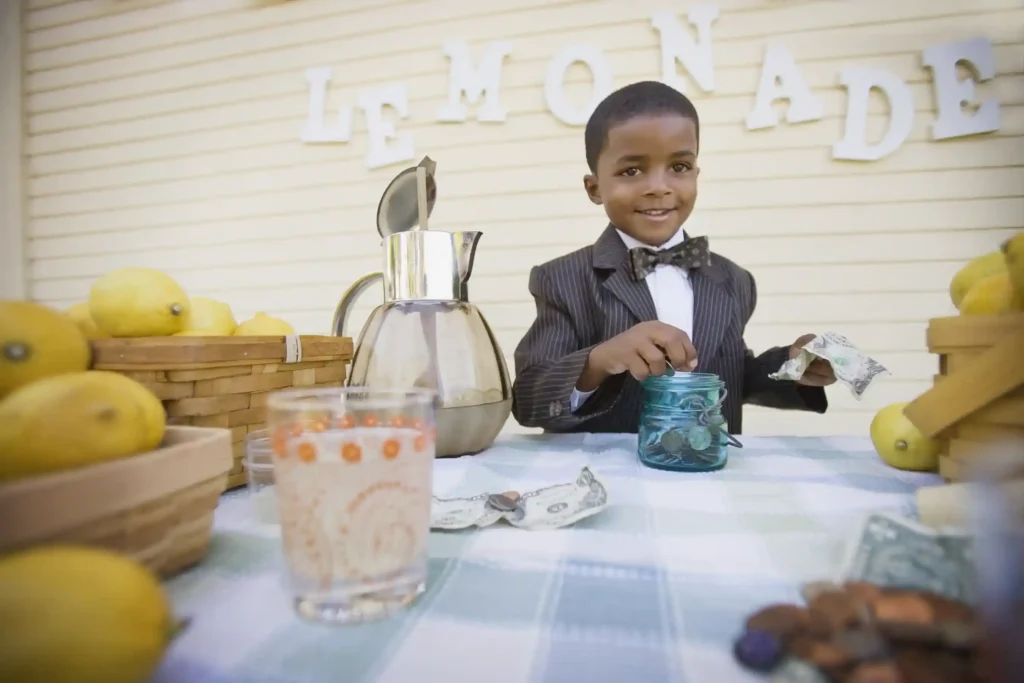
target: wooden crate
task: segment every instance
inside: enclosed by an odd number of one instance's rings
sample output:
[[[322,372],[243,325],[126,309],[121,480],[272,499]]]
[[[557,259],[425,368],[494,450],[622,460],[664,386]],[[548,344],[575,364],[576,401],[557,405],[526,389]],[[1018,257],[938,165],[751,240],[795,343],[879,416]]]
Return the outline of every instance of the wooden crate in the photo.
[[[939,356],[939,374],[934,377],[933,388],[911,403],[906,410],[907,417],[927,435],[941,438],[943,442],[939,468],[940,474],[949,481],[963,481],[968,475],[972,459],[987,453],[992,443],[1020,443],[1024,458],[1024,313],[981,316],[958,316],[931,320],[927,332],[928,349]]]
[[[200,561],[206,554],[211,537],[214,513],[232,462],[229,436],[225,430],[170,427],[160,448],[152,452],[95,465],[0,484],[0,552],[58,543],[82,544],[126,554],[163,576],[168,577]]]
[[[225,487],[232,488],[246,484],[244,465],[244,440],[247,434],[266,427],[266,399],[271,392],[286,389],[342,386],[346,378],[347,365],[352,358],[352,340],[339,337],[303,336],[299,337],[168,337],[93,340],[93,369],[118,371],[142,383],[163,401],[169,424],[230,429],[234,462]]]

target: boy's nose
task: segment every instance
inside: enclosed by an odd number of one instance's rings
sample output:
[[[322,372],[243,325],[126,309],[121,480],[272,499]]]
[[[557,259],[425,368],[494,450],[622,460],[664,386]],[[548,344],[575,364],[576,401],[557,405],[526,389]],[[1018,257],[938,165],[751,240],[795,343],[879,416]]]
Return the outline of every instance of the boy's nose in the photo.
[[[670,193],[671,189],[664,174],[650,174],[648,177],[648,183],[644,193],[652,196],[663,196]]]

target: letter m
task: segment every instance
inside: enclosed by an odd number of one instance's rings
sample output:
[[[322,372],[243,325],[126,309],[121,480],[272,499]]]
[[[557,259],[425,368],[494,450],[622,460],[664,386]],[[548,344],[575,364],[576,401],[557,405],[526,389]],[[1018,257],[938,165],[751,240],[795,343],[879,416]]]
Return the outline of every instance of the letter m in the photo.
[[[488,43],[479,68],[473,69],[468,45],[463,41],[450,41],[443,44],[443,53],[449,58],[451,67],[447,103],[439,108],[437,114],[438,120],[444,122],[464,122],[467,118],[467,109],[462,99],[463,93],[468,103],[474,105],[483,97],[484,102],[477,112],[477,120],[483,122],[505,122],[507,113],[500,103],[500,85],[503,61],[511,52],[511,44],[505,41]]]

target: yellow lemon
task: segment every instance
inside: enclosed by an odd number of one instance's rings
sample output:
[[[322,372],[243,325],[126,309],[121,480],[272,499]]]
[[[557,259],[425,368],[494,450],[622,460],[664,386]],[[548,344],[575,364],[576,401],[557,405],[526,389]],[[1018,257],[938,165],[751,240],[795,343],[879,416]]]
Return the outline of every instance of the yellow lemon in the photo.
[[[278,318],[270,316],[263,312],[257,312],[252,318],[240,324],[233,334],[236,336],[271,336],[294,335],[295,331],[289,323]]]
[[[166,432],[167,424],[167,416],[162,402],[149,388],[137,381],[118,373],[93,371],[93,375],[97,374],[103,376],[98,379],[94,377],[93,381],[107,382],[111,391],[124,392],[134,398],[141,410],[144,426],[144,438],[140,445],[140,453],[156,449],[162,442]]]
[[[977,282],[962,300],[960,308],[961,315],[983,315],[1000,314],[1017,311],[1024,311],[1024,299],[1014,291],[1009,272],[1005,271],[988,277]]]
[[[24,385],[0,401],[0,481],[32,476],[66,470],[134,455],[148,450],[155,437],[154,430],[146,409],[139,399],[142,389],[135,381],[117,373],[102,371],[87,371],[49,377]]]
[[[0,301],[0,397],[28,383],[50,376],[86,370],[90,366],[91,354],[89,343],[79,328],[70,318],[55,310],[37,303],[22,301]]]
[[[99,329],[113,337],[138,337],[169,336],[183,330],[190,311],[190,300],[178,283],[168,275],[157,270],[142,268],[123,268],[108,273],[94,282],[89,295],[89,312]]]
[[[74,321],[87,339],[95,339],[108,337],[108,335],[101,331],[92,319],[89,310],[89,306],[87,302],[84,302],[73,305],[64,313]]]
[[[872,420],[870,427],[870,436],[875,449],[885,463],[897,469],[916,471],[934,471],[938,468],[939,442],[924,436],[902,412],[908,403],[894,403],[881,409]]]
[[[187,336],[231,336],[237,327],[237,323],[229,305],[206,297],[191,297],[190,302],[190,312],[183,331],[179,334],[188,333]]]
[[[123,556],[97,549],[69,546],[45,546],[12,554],[0,559],[0,622],[8,626],[0,643],[0,680],[12,683],[144,683],[150,679],[179,626],[157,578],[139,564]]]
[[[1019,298],[1024,299],[1024,230],[1005,242],[1001,247],[1009,275],[1015,291]]]
[[[974,258],[956,273],[950,284],[950,294],[953,304],[959,309],[964,298],[977,282],[991,275],[1003,272],[1007,269],[1002,252],[996,251]]]

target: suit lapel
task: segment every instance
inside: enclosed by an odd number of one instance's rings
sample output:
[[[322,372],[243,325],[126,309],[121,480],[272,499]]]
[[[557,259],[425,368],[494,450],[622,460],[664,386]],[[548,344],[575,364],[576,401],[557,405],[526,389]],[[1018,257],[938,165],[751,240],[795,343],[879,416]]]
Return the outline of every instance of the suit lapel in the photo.
[[[724,334],[732,319],[734,300],[726,285],[726,274],[713,255],[711,264],[690,272],[694,296],[693,342],[698,354],[699,361],[705,359],[709,361],[714,358],[721,344]]]
[[[615,230],[610,224],[595,243],[593,262],[594,268],[613,271],[603,282],[603,286],[624,304],[640,323],[657,319],[656,309],[648,287],[644,281],[637,281],[632,278],[628,261],[628,250]]]

